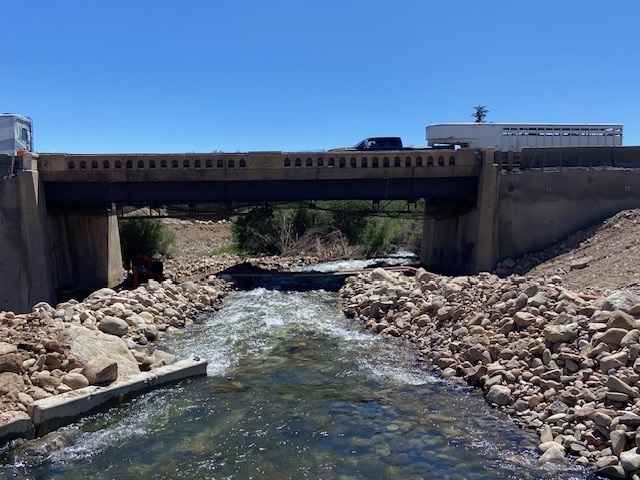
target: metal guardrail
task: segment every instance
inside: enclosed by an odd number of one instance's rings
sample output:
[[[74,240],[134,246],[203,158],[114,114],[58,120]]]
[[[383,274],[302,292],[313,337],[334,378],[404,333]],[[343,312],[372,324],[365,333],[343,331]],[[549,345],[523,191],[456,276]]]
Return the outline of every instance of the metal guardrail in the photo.
[[[524,148],[519,152],[494,152],[494,161],[503,169],[508,171],[537,169],[578,168],[587,169],[611,167],[616,168],[640,168],[640,147],[636,146],[626,147],[564,147]]]

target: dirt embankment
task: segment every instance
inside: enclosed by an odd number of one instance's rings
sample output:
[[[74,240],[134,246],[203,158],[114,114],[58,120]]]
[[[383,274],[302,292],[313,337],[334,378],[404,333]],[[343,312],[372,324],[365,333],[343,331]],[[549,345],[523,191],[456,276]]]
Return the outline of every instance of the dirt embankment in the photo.
[[[514,261],[513,273],[536,278],[549,278],[556,275],[560,276],[565,287],[577,292],[596,295],[605,295],[615,290],[627,290],[640,294],[640,209],[623,211],[602,223],[575,234],[565,240],[542,251],[529,254]],[[176,234],[176,250],[170,259],[165,260],[165,269],[177,281],[194,280],[223,269],[236,263],[248,260],[265,265],[275,264],[277,260],[272,257],[251,258],[247,256],[224,254],[214,256],[210,255],[232,245],[231,223],[227,222],[167,220],[167,224]],[[306,255],[305,262],[314,261],[313,256]],[[292,258],[284,263],[298,263]]]
[[[550,247],[541,252],[527,255],[520,259],[516,260],[515,273],[524,274],[530,277],[549,277],[556,275],[561,277],[563,285],[571,290],[588,294],[605,295],[615,290],[625,290],[640,294],[640,209],[623,211],[612,217],[602,223],[568,237],[565,241]]]

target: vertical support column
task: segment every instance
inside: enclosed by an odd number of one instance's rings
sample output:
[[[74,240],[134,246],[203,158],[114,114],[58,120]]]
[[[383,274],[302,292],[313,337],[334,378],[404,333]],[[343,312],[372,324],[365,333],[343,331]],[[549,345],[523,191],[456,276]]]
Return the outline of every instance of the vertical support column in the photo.
[[[488,162],[483,164],[479,179],[479,184],[477,204],[477,209],[474,213],[475,218],[474,237],[475,248],[474,251],[475,254],[472,267],[473,272],[490,271],[494,266],[496,262],[499,249],[498,241],[497,213],[499,196],[498,187],[498,180],[500,172],[498,166]],[[485,162],[487,157],[483,157]]]
[[[427,212],[424,219],[422,243],[421,248],[421,262],[434,269],[446,273],[463,273],[468,270],[473,256],[473,246],[469,243],[464,235],[459,234],[465,230],[464,226],[468,221],[468,214],[462,214],[443,219],[429,217]]]
[[[423,227],[421,243],[420,260],[423,264],[430,266],[436,264],[435,258],[436,254],[433,248],[436,227],[435,223],[435,219],[429,217],[425,214],[423,221]],[[425,200],[426,205],[427,200]]]
[[[122,258],[122,254],[116,205],[112,203],[108,211],[107,222],[108,248],[105,276],[106,284],[111,287],[119,283],[122,279],[124,272]]]
[[[44,301],[53,305],[58,301],[58,288],[68,288],[74,290],[78,295],[96,288],[115,285],[120,282],[123,273],[117,215],[113,205],[99,212],[58,213],[49,215],[46,207],[44,193],[37,168],[37,154],[26,153],[23,158],[23,170],[18,170],[16,175],[3,180],[0,184],[0,287],[0,309],[27,312],[37,303]]]
[[[46,208],[35,160],[35,154],[29,154],[23,170],[18,171],[20,225],[22,245],[20,249],[23,258],[22,263],[26,275],[21,275],[20,282],[20,289],[24,292],[20,304],[21,310],[27,310],[40,301],[54,302],[56,297],[56,288],[52,281],[55,276],[54,268],[49,255],[50,245],[46,219]]]
[[[71,257],[74,285],[78,289],[88,291],[97,288],[116,285],[121,279],[123,272],[121,256],[121,249],[116,212],[115,206],[110,206],[102,211],[94,212],[71,213],[65,214],[65,220]]]

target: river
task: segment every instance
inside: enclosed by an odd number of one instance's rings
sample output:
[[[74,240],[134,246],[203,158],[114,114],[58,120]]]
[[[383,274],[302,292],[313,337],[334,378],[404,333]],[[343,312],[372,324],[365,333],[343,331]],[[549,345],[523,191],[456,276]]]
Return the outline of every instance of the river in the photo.
[[[230,294],[220,311],[204,316],[178,336],[163,343],[181,358],[201,357],[209,360],[208,375],[149,393],[103,413],[95,414],[42,440],[15,443],[0,450],[0,477],[20,479],[243,479],[559,479],[587,479],[589,475],[577,468],[546,469],[537,466],[536,433],[518,428],[509,418],[487,405],[480,394],[465,386],[445,382],[422,367],[413,350],[401,340],[380,337],[361,331],[357,323],[342,316],[336,294],[322,291],[286,292],[260,289]]]

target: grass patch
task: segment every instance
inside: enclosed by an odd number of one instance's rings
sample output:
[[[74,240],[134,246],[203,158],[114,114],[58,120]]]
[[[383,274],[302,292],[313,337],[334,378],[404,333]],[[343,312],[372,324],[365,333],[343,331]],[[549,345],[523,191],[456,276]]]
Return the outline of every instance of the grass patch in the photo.
[[[235,245],[231,244],[232,245],[227,245],[219,247],[214,249],[210,252],[210,256],[216,256],[228,254],[231,255],[236,255],[240,253],[240,252],[239,248]]]

